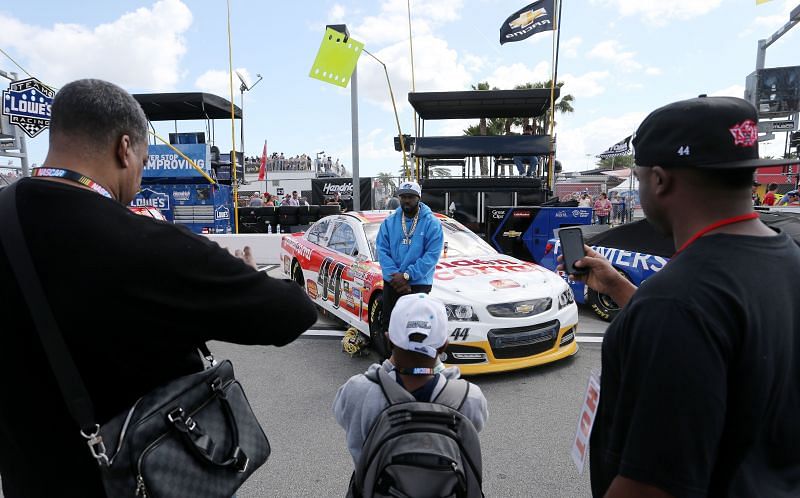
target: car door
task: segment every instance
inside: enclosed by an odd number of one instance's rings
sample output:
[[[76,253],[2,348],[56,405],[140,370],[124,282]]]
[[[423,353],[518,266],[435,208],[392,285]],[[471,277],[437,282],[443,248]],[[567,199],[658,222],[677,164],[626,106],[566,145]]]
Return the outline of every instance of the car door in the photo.
[[[361,249],[357,232],[359,224],[343,218],[336,221],[329,238],[327,248],[330,252],[323,265],[327,276],[325,283],[325,287],[322,291],[323,300],[328,300],[338,316],[348,321],[358,320],[361,309],[361,289],[354,286],[351,270]]]

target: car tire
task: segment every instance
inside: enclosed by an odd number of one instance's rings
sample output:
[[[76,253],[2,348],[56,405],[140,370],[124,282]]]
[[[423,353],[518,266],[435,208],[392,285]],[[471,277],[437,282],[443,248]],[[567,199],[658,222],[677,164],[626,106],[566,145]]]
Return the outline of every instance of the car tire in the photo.
[[[294,280],[301,288],[305,288],[305,283],[303,274],[302,269],[299,263],[295,259],[292,263],[291,276],[292,280]]]
[[[610,322],[618,315],[621,309],[608,295],[600,293],[588,287],[586,298],[587,302],[598,317],[605,321]]]
[[[370,346],[382,359],[388,358],[390,354],[390,350],[387,339],[382,326],[383,301],[382,294],[379,293],[370,303],[369,314]]]

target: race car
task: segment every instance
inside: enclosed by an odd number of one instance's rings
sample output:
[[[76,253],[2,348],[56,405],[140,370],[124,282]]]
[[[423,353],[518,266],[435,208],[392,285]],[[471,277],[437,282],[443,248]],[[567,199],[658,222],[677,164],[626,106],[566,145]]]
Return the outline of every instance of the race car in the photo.
[[[578,314],[571,289],[558,275],[538,265],[500,254],[476,235],[455,220],[437,213],[444,235],[444,248],[435,272],[431,295],[445,303],[448,316],[449,343],[444,361],[447,365],[458,365],[465,376],[519,369],[552,362],[575,354],[578,349],[576,338]],[[389,348],[381,326],[383,282],[375,244],[380,224],[393,211],[364,211],[328,216],[315,223],[304,233],[285,235],[282,240],[281,259],[283,272],[304,288],[311,299],[329,313],[350,325],[369,338],[373,350],[383,357],[388,356]]]
[[[659,233],[644,219],[592,235],[584,234],[586,244],[609,260],[618,272],[638,287],[644,281],[665,267],[676,250],[672,238]],[[578,281],[569,281],[565,272],[557,272],[569,284],[573,291],[576,303],[589,305],[594,312],[602,319],[610,322],[619,314],[620,308],[609,296],[597,292]],[[800,214],[767,211],[759,213],[761,221],[772,228],[783,231],[800,243]],[[545,248],[545,254],[540,261],[541,265],[553,271],[557,271],[557,259],[560,254],[560,243],[557,236],[549,240]],[[588,226],[583,226],[581,230],[586,230]]]

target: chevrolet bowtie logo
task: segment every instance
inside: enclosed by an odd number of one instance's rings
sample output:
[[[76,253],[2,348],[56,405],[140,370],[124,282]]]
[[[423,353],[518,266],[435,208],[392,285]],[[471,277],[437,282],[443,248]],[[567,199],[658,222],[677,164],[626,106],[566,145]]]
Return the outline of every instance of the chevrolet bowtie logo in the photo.
[[[506,237],[515,238],[520,236],[521,234],[522,236],[522,232],[512,230],[510,231],[503,232],[503,236]]]
[[[509,26],[513,29],[517,28],[521,29],[526,27],[534,23],[538,18],[546,15],[547,13],[546,9],[542,8],[538,8],[540,9],[526,11],[520,14],[518,18],[509,23]]]

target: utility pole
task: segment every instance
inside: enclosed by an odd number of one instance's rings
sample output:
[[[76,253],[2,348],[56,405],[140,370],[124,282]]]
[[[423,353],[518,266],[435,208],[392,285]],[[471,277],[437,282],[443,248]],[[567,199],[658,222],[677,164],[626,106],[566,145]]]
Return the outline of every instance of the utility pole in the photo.
[[[350,79],[351,95],[352,153],[352,169],[353,191],[353,211],[360,211],[360,188],[359,165],[359,151],[358,128],[358,96],[357,73],[357,66],[353,71]]]

